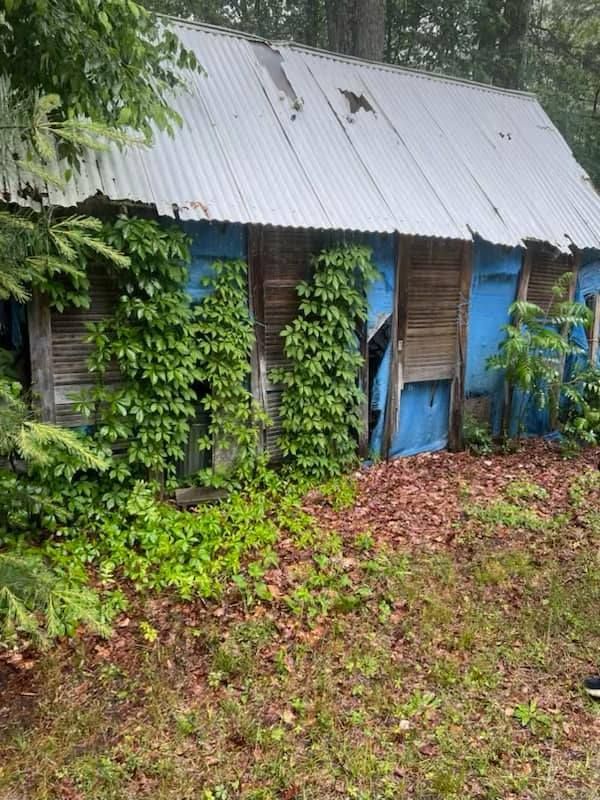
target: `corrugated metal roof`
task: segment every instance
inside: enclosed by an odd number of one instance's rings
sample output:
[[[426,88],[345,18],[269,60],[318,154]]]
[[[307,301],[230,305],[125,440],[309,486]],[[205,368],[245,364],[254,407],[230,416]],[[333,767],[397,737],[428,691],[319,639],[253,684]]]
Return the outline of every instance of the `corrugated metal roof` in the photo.
[[[465,239],[477,235],[490,242],[513,246],[527,239],[545,240],[565,251],[569,247],[600,247],[600,197],[534,96],[416,71],[344,57],[291,43],[274,44],[217,28],[176,21],[171,22],[184,44],[195,52],[207,75],[189,75],[189,92],[182,93],[172,102],[184,120],[174,137],[158,133],[153,148],[89,154],[79,175],[62,191],[47,189],[52,204],[70,207],[100,192],[111,200],[153,203],[160,214],[190,219],[205,219],[286,226],[412,234]]]

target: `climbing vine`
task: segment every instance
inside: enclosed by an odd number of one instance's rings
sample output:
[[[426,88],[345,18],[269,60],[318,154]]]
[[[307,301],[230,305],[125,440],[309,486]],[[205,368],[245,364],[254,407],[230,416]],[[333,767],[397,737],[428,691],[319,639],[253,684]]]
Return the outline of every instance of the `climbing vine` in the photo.
[[[238,478],[245,480],[251,478],[257,465],[260,427],[267,424],[268,418],[254,399],[248,387],[251,353],[254,342],[253,324],[249,314],[247,295],[247,264],[242,260],[217,261],[213,266],[213,275],[204,281],[212,290],[197,307],[197,343],[200,358],[199,369],[200,378],[209,388],[201,403],[210,416],[208,434],[200,440],[200,448],[207,449],[213,447],[215,453],[223,453]],[[213,465],[212,481],[217,473]]]
[[[357,325],[367,317],[366,286],[378,275],[367,247],[345,245],[323,251],[313,259],[313,280],[299,284],[297,290],[300,300],[299,313],[296,319],[282,331],[285,355],[291,362],[291,368],[273,370],[270,375],[271,380],[282,385],[283,393],[281,406],[282,426],[281,446],[284,455],[292,460],[302,472],[317,479],[327,478],[350,466],[356,457],[357,436],[361,428],[360,407],[365,397],[358,384],[358,376],[363,360],[358,350]]]
[[[77,407],[95,424],[95,436],[104,444],[126,443],[126,460],[116,460],[115,477],[164,477],[169,481],[175,477],[177,463],[183,459],[198,406],[203,407],[209,414],[208,432],[197,442],[200,449],[213,450],[213,470],[199,474],[200,482],[214,481],[218,466],[227,465],[226,472],[243,481],[251,477],[257,464],[259,427],[268,421],[253,399],[248,387],[250,356],[254,341],[247,300],[247,267],[244,261],[216,261],[212,276],[203,280],[211,292],[194,308],[186,291],[190,255],[188,238],[178,227],[165,228],[152,221],[122,217],[107,229],[106,242],[129,257],[129,267],[114,274],[122,293],[114,315],[90,326],[88,341],[94,345],[88,366],[98,378],[93,388],[81,394]],[[113,381],[115,364],[119,374],[118,382]]]
[[[190,256],[188,239],[178,227],[164,228],[153,221],[121,217],[106,229],[106,242],[129,257],[129,266],[114,273],[122,294],[112,317],[91,325],[88,340],[94,346],[88,365],[97,378],[95,386],[82,394],[77,407],[96,424],[95,435],[105,444],[126,443],[126,459],[117,461],[115,477],[173,477],[177,461],[183,458],[196,405],[194,382],[200,378],[194,313],[185,290]],[[111,373],[118,366],[119,380],[111,383]]]

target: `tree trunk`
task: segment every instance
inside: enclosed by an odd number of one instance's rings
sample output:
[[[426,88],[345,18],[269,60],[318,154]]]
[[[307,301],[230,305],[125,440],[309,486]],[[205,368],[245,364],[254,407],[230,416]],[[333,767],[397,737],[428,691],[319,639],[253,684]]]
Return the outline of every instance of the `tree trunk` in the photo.
[[[319,44],[320,14],[320,4],[319,0],[306,0],[304,12],[305,14],[304,41],[307,45],[315,47]]]
[[[495,83],[511,88],[518,89],[522,87],[526,57],[526,42],[528,33],[532,7],[532,0],[506,0],[503,15],[504,29],[499,41],[499,54],[495,79]]]
[[[333,51],[356,56],[371,60],[383,60],[385,37],[385,0],[327,0],[326,5],[328,40],[329,48]]]
[[[355,50],[354,55],[369,60],[382,61],[384,56],[385,36],[385,0],[357,0],[355,15]]]
[[[476,22],[477,36],[477,54],[474,54],[475,58],[473,78],[485,82],[492,82],[496,71],[497,48],[502,29],[502,0],[487,0],[482,5]]]
[[[339,53],[352,54],[354,47],[354,13],[357,0],[327,0],[326,5],[328,40],[329,49]]]

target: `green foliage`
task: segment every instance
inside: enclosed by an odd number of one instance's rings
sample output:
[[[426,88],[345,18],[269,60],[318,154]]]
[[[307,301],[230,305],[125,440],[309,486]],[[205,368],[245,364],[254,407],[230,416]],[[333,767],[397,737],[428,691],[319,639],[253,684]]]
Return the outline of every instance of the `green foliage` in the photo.
[[[588,364],[584,368],[577,370],[568,383],[563,386],[563,395],[567,401],[563,431],[566,437],[574,442],[594,445],[600,443],[600,369]]]
[[[360,407],[364,396],[358,385],[358,376],[363,360],[358,351],[357,326],[366,319],[367,310],[365,288],[377,275],[368,247],[343,245],[323,252],[313,258],[313,281],[300,283],[297,289],[300,300],[298,317],[282,331],[285,355],[291,362],[291,369],[273,370],[269,378],[283,387],[281,408],[282,428],[281,445],[284,456],[291,458],[299,471],[318,480],[326,479],[348,468],[355,461],[357,436],[361,428]]]
[[[123,504],[110,511],[97,508],[87,519],[83,508],[68,528],[60,528],[61,538],[49,543],[47,552],[53,562],[62,566],[75,563],[95,565],[104,579],[120,576],[130,580],[138,590],[155,590],[174,589],[183,597],[218,597],[224,589],[226,580],[241,572],[241,558],[254,549],[264,550],[276,539],[276,529],[268,515],[272,508],[272,501],[264,494],[256,493],[251,496],[239,493],[232,494],[227,500],[215,505],[203,505],[194,512],[181,511],[165,503],[156,502],[154,485],[138,482],[123,500]]]
[[[9,77],[0,73],[0,163],[0,170],[9,174],[17,170],[22,174],[27,173],[50,185],[63,187],[73,173],[70,167],[64,169],[57,161],[57,151],[61,148],[106,150],[108,142],[115,142],[119,144],[142,144],[144,140],[133,136],[122,130],[79,117],[54,120],[62,102],[58,95],[43,94],[35,89],[15,89]]]
[[[548,499],[548,491],[543,487],[525,480],[515,480],[508,484],[505,490],[505,495],[509,498],[517,501],[544,500]]]
[[[28,210],[15,213],[0,210],[0,299],[11,297],[22,303],[29,299],[30,289],[33,284],[47,294],[52,305],[61,312],[66,306],[85,307],[89,305],[88,289],[89,285],[85,270],[86,264],[90,257],[99,256],[120,268],[128,267],[129,259],[105,242],[100,235],[102,227],[100,220],[80,215],[73,215],[57,220],[49,210],[36,215]]]
[[[472,415],[467,413],[464,417],[463,426],[463,434],[465,446],[468,450],[477,455],[486,455],[492,452],[493,447],[492,438],[489,425],[481,422]]]
[[[540,709],[536,700],[533,699],[527,702],[518,704],[514,709],[513,716],[518,720],[522,727],[529,728],[532,733],[541,735],[548,734],[552,726],[552,721],[549,715],[545,713]]]
[[[108,635],[110,630],[96,593],[83,584],[53,572],[38,553],[0,553],[0,642],[11,643],[23,636],[31,637],[38,646],[58,636],[72,635],[77,627],[82,623],[101,635]]]
[[[122,293],[113,316],[89,326],[88,340],[94,348],[89,360],[90,370],[98,377],[95,386],[80,395],[77,407],[96,424],[95,439],[103,444],[112,445],[118,441],[127,441],[126,460],[134,476],[142,477],[145,473],[174,475],[176,462],[183,457],[191,420],[195,413],[196,395],[193,384],[200,379],[197,363],[197,345],[193,311],[185,287],[189,257],[188,239],[178,227],[164,228],[153,221],[121,218],[107,228],[106,238],[109,245],[127,254],[130,266],[115,273]],[[107,372],[116,362],[120,373],[119,385],[114,386],[107,379]],[[112,476],[118,480],[124,475],[117,467]]]
[[[320,486],[319,490],[335,511],[340,511],[349,509],[355,504],[358,490],[357,482],[347,476],[336,476]]]
[[[218,448],[231,456],[231,467],[237,478],[246,481],[251,478],[257,465],[260,426],[268,424],[268,418],[253,398],[248,388],[251,354],[254,342],[253,324],[249,314],[247,294],[247,264],[240,260],[214,262],[214,275],[204,281],[211,291],[198,306],[196,312],[196,345],[199,354],[198,377],[209,388],[200,405],[211,415],[207,436],[198,443],[202,449]]]
[[[529,508],[502,500],[496,500],[486,504],[465,506],[465,512],[467,516],[480,522],[492,529],[498,526],[510,528],[521,528],[533,531],[543,530],[546,523],[535,511]]]
[[[198,70],[198,64],[193,54],[186,50],[172,32],[133,0],[109,0],[99,3],[94,0],[12,0],[4,3],[0,16],[0,64],[15,90],[57,97],[48,117],[54,122],[64,123],[79,117],[110,128],[121,129],[128,127],[151,137],[151,125],[171,131],[180,118],[168,103],[169,93],[183,85],[183,69]],[[76,142],[63,140],[58,151],[74,160],[81,150]]]
[[[58,452],[62,455],[75,458],[83,468],[102,469],[106,467],[106,461],[91,449],[83,439],[74,431],[39,422],[35,420],[29,407],[23,397],[20,384],[6,380],[0,376],[0,456],[10,460],[21,459],[35,466],[47,465],[51,462],[54,454]]]
[[[122,292],[115,314],[90,327],[88,340],[94,348],[88,364],[97,378],[95,387],[81,394],[77,405],[96,425],[95,439],[106,445],[127,441],[126,461],[134,478],[148,476],[174,478],[177,462],[183,459],[191,425],[199,404],[210,414],[209,432],[198,444],[203,449],[217,448],[230,452],[235,477],[242,482],[250,479],[258,462],[258,426],[268,420],[253,400],[247,387],[254,329],[248,312],[245,263],[241,261],[215,262],[213,276],[206,281],[213,291],[194,309],[186,290],[190,256],[188,239],[178,227],[165,228],[152,221],[122,217],[106,229],[107,245],[128,255],[129,265],[115,274]],[[118,480],[129,476],[122,462],[116,466],[112,476]],[[116,363],[120,373],[119,385],[111,384],[107,378]],[[199,386],[206,390],[200,398],[197,392]]]
[[[530,398],[538,409],[549,408],[552,416],[557,415],[560,392],[564,382],[564,364],[567,356],[579,356],[583,354],[581,348],[570,341],[570,333],[574,327],[580,325],[587,326],[590,322],[590,310],[583,304],[565,299],[568,283],[572,277],[567,272],[553,289],[553,301],[548,309],[543,309],[536,305],[525,301],[518,301],[512,304],[509,311],[514,321],[504,327],[507,336],[500,345],[498,354],[487,359],[487,368],[503,370],[511,393],[516,389],[523,393],[517,420],[518,430],[521,430],[527,402]]]
[[[20,535],[45,530],[44,522],[65,512],[61,494],[61,486],[71,486],[66,482],[83,471],[92,470],[95,476],[107,469],[109,462],[108,456],[76,432],[37,421],[21,392],[20,384],[0,377],[0,457],[8,461],[13,469],[0,469],[0,544],[20,547]],[[10,605],[15,613],[18,609],[12,599]],[[28,569],[25,561],[22,569]]]

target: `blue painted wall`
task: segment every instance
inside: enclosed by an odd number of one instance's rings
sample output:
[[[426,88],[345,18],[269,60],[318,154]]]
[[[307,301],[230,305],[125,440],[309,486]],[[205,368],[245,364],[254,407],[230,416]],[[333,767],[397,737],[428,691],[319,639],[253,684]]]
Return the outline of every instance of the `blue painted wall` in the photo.
[[[192,240],[191,247],[191,262],[189,274],[188,291],[193,300],[197,302],[208,293],[208,288],[202,285],[202,279],[211,275],[214,261],[222,259],[247,259],[247,234],[245,226],[238,224],[208,222],[201,221],[197,222],[181,222],[181,227]]]
[[[518,248],[504,248],[476,239],[474,244],[473,261],[473,272],[469,308],[468,337],[465,388],[467,398],[489,397],[491,402],[491,425],[494,433],[498,433],[501,427],[503,383],[503,377],[500,372],[485,369],[487,358],[496,353],[504,335],[502,328],[509,320],[508,310],[516,295],[519,274],[522,262],[522,250]]]

